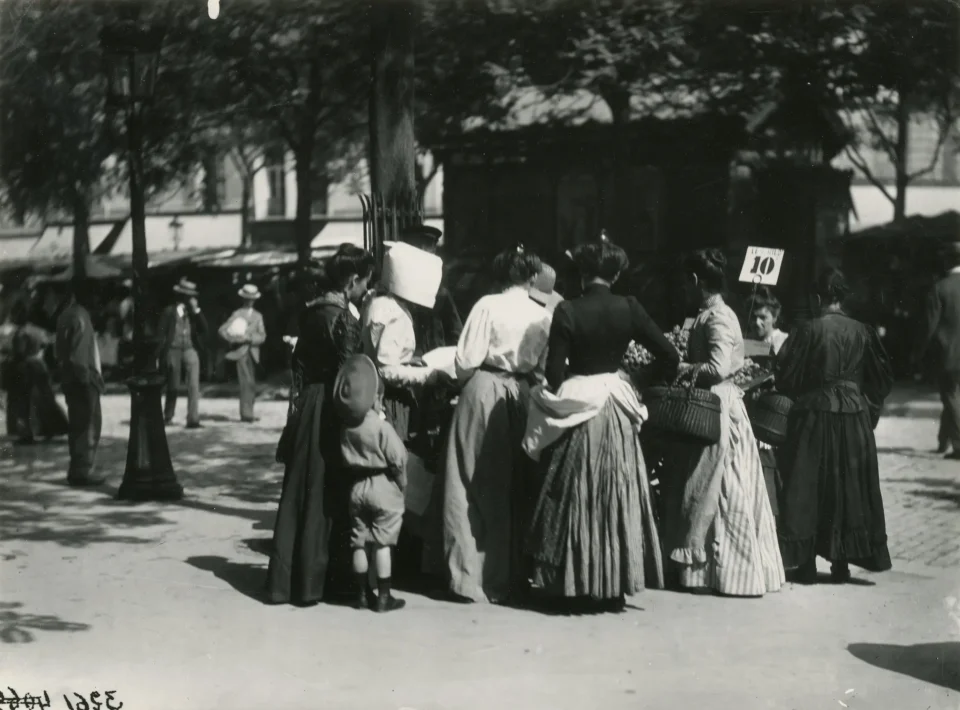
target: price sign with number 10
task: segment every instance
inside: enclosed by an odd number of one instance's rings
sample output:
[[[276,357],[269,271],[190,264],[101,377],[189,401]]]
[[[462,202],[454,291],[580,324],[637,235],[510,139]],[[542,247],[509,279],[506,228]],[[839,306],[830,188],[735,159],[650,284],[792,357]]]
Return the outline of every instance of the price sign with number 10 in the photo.
[[[777,284],[785,252],[781,249],[764,248],[750,246],[747,250],[742,269],[738,281],[760,285],[773,286]]]

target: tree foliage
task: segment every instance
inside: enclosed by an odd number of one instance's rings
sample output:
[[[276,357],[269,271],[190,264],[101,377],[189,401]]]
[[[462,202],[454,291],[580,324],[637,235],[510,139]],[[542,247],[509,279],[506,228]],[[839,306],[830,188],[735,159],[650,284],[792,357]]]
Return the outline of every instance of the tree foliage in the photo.
[[[913,3],[874,4],[857,6],[850,34],[860,49],[854,61],[856,78],[862,90],[846,104],[848,116],[859,124],[859,140],[848,147],[847,156],[868,180],[881,191],[894,206],[894,219],[906,217],[906,191],[909,183],[932,172],[942,156],[943,148],[960,114],[960,7],[945,0],[921,0]],[[935,131],[935,144],[926,162],[921,165],[910,165],[910,130],[914,117],[922,117]],[[895,180],[892,190],[874,174],[862,151],[865,146],[885,157],[894,168]]]
[[[367,90],[367,64],[363,61],[366,44],[366,6],[345,0],[299,0],[295,3],[243,2],[222,2],[220,18],[212,22],[197,14],[183,17],[181,42],[202,80],[194,79],[194,96],[199,111],[213,125],[223,127],[236,118],[244,125],[234,145],[276,134],[295,155],[297,190],[296,240],[301,261],[310,258],[310,216],[316,173],[325,170],[327,164],[337,160],[348,145],[364,137]]]

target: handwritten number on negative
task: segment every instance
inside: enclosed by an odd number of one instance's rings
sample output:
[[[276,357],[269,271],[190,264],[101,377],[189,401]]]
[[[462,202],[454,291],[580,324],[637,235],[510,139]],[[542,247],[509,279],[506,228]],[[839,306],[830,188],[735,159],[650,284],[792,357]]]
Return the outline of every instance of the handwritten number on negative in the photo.
[[[115,702],[116,690],[104,691],[103,695],[106,699],[105,703],[100,701],[101,693],[98,691],[94,691],[89,694],[89,701],[83,696],[77,693],[73,693],[77,700],[71,701],[65,694],[63,698],[69,710],[102,710],[104,707],[107,710],[120,710],[124,707],[122,702]]]

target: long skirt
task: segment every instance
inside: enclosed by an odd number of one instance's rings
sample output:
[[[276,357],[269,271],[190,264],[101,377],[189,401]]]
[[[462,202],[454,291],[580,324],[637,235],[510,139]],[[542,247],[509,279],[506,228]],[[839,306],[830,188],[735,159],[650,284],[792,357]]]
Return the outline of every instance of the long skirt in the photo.
[[[639,592],[645,585],[645,559],[655,587],[663,588],[663,570],[659,538],[646,468],[637,432],[628,416],[612,401],[608,401],[597,416],[574,428],[543,452],[540,464],[544,477],[527,542],[527,550],[534,559],[533,584],[554,596],[610,599]]]
[[[523,538],[535,493],[531,480],[533,464],[522,450],[522,438],[525,432],[529,387],[524,381],[510,376],[481,370],[474,374],[464,388],[454,413],[447,445],[443,490],[443,552],[452,593],[474,601],[502,602],[527,579],[523,551]]]
[[[778,501],[780,486],[780,475],[777,460],[777,453],[776,449],[764,447],[759,449],[759,453],[768,497],[771,507],[771,511],[775,520],[779,517],[779,505]]]
[[[677,451],[679,466],[672,465],[662,478],[664,511],[661,527],[675,580],[683,588],[707,588],[728,596],[758,596],[779,590],[786,580],[777,542],[776,527],[767,492],[758,448],[739,388],[729,382],[711,388],[722,399],[721,441],[709,447],[689,447]]]
[[[338,591],[336,582],[348,575],[344,567],[349,563],[349,526],[346,485],[337,478],[339,451],[338,424],[326,399],[327,389],[322,383],[307,386],[302,396],[293,452],[286,467],[275,527],[267,580],[267,598],[273,603],[313,604]]]
[[[875,439],[869,413],[845,414],[794,409],[789,417],[787,442],[781,447],[783,486],[780,501],[780,545],[785,565],[789,569],[801,567],[818,555],[833,562],[847,562],[871,571],[886,571],[892,567],[888,549]]]
[[[23,362],[18,369],[20,376],[18,385],[22,393],[17,405],[22,409],[19,413],[20,428],[19,435],[25,440],[32,440],[36,438],[47,438],[67,435],[69,427],[66,413],[56,400],[50,375],[45,364],[38,359],[31,358]]]

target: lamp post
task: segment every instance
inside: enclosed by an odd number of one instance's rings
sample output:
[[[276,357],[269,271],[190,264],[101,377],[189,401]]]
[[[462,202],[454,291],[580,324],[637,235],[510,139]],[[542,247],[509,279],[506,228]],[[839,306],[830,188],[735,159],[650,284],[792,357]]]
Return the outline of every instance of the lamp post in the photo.
[[[126,465],[118,495],[119,499],[135,501],[181,499],[183,491],[174,474],[167,441],[161,403],[161,392],[165,379],[157,370],[157,341],[147,337],[146,326],[148,295],[148,258],[145,231],[145,215],[142,178],[143,174],[140,135],[142,111],[153,97],[163,33],[140,25],[134,20],[127,20],[103,29],[101,39],[108,79],[107,103],[123,112],[127,131],[134,304],[134,375],[126,381],[131,391],[131,418]]]

